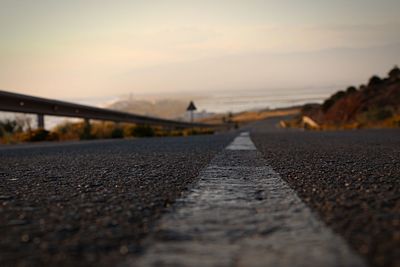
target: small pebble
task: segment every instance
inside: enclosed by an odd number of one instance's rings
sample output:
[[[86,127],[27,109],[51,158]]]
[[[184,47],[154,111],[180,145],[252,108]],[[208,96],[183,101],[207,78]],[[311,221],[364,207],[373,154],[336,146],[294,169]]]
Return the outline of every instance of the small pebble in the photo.
[[[21,241],[23,242],[27,242],[31,239],[30,238],[28,234],[23,234],[21,237]]]
[[[119,251],[121,251],[119,252],[123,255],[126,255],[129,251],[128,247],[126,246],[121,246]]]

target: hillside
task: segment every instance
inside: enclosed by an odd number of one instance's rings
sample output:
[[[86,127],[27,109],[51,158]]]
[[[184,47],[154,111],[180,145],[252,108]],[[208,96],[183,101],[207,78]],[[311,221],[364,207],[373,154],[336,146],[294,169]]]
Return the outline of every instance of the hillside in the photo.
[[[388,73],[388,77],[382,78],[375,76],[371,77],[367,85],[362,85],[358,88],[351,86],[344,91],[340,91],[334,94],[322,104],[310,104],[303,106],[301,114],[297,121],[299,123],[302,118],[304,123],[304,116],[311,118],[314,121],[322,128],[359,128],[382,127],[400,127],[400,69],[396,66]]]
[[[142,100],[132,99],[126,98],[128,99],[122,99],[108,106],[107,108],[137,114],[143,115],[163,118],[170,119],[176,119],[183,118],[185,114],[188,101],[184,100],[163,99],[154,101]]]

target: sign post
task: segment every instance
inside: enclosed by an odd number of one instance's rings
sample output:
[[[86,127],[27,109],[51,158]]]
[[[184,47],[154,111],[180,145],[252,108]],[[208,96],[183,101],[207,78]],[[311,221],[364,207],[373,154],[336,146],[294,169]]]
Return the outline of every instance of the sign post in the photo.
[[[198,109],[196,107],[193,102],[194,101],[190,101],[188,108],[187,106],[187,111],[190,112],[190,122],[193,123],[193,112]]]

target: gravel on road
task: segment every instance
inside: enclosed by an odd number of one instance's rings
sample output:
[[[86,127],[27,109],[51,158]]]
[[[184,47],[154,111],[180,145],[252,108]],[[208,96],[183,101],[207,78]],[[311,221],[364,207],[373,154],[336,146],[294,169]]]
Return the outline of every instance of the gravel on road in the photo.
[[[172,138],[159,138],[107,141],[95,141],[70,144],[42,145],[7,147],[0,148],[0,266],[42,266],[46,265],[73,266],[113,265],[122,260],[124,256],[141,252],[140,242],[165,209],[190,186],[194,183],[199,171],[207,165],[211,159],[231,141],[233,135],[221,135]]]
[[[307,204],[317,211],[322,219],[337,232],[345,238],[355,250],[366,257],[372,266],[400,266],[400,130],[366,130],[331,132],[318,132],[274,130],[271,126],[277,121],[271,120],[256,124],[252,129],[252,139],[267,161],[289,184]]]

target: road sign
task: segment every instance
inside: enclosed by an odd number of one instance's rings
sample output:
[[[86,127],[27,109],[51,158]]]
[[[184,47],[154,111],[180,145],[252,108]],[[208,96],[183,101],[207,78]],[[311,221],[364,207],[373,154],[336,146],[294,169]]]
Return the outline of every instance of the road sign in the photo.
[[[188,108],[187,106],[187,111],[190,112],[190,122],[193,123],[193,112],[198,109],[196,107],[193,102],[192,100],[189,104]]]
[[[196,106],[194,104],[192,100],[187,108],[187,111],[193,111],[197,110]]]

